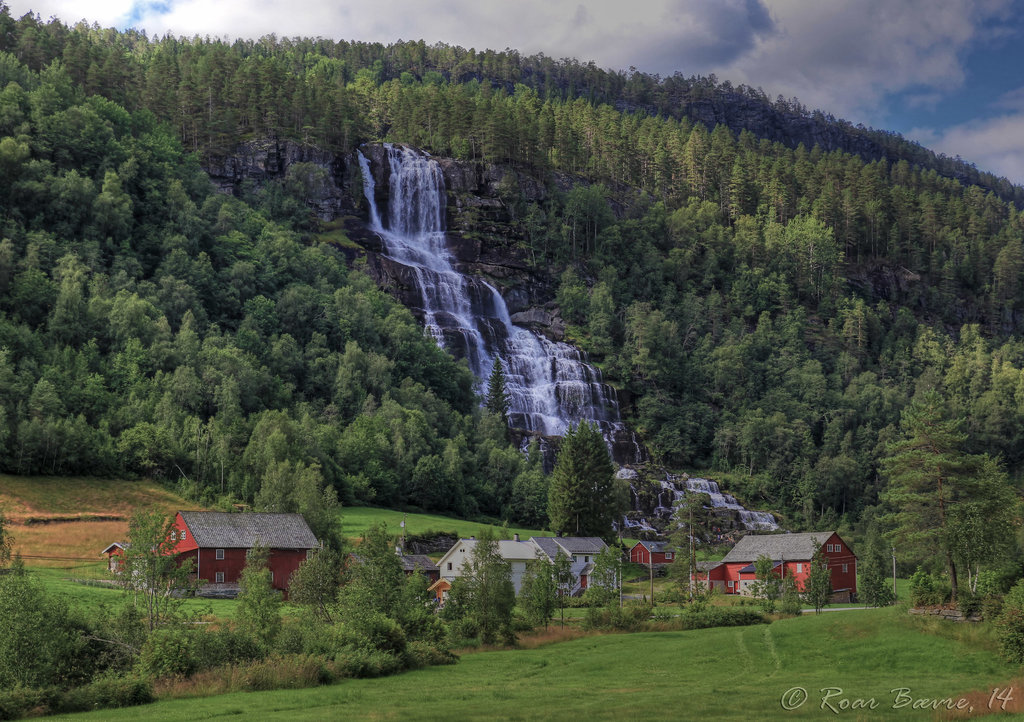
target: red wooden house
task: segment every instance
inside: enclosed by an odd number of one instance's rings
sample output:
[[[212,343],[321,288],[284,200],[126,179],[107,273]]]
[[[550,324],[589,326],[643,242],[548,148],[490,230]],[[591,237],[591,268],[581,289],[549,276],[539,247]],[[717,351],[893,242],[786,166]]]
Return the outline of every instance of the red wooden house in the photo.
[[[790,574],[795,580],[798,590],[802,592],[808,575],[816,541],[821,544],[831,574],[833,598],[837,600],[851,600],[856,594],[856,555],[836,532],[826,531],[795,534],[752,534],[742,537],[721,562],[700,565],[694,579],[705,582],[727,594],[750,594],[750,586],[756,579],[754,564],[759,557],[766,556],[774,561],[774,572],[781,578]]]
[[[243,513],[180,511],[176,515],[171,541],[176,542],[175,551],[181,559],[194,558],[197,578],[210,584],[236,584],[245,565],[248,551],[258,544],[268,548],[272,587],[286,591],[291,575],[319,544],[302,515],[294,513]]]
[[[646,565],[651,564],[662,564],[671,563],[675,560],[675,555],[673,551],[666,542],[654,541],[640,541],[630,549],[630,561],[632,562]]]

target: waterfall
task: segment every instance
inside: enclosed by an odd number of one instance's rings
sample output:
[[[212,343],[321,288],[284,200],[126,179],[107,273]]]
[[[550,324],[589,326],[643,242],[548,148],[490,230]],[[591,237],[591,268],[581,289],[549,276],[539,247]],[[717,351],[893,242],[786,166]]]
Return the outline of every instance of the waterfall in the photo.
[[[496,357],[501,359],[510,403],[510,425],[543,436],[564,435],[570,425],[584,420],[598,424],[610,446],[616,435],[629,435],[621,421],[615,392],[603,382],[599,370],[587,363],[581,352],[568,344],[554,342],[530,330],[513,324],[503,296],[482,278],[457,272],[446,244],[444,179],[439,164],[427,154],[402,146],[385,144],[389,172],[388,203],[384,212],[377,208],[375,183],[368,157],[359,153],[366,199],[370,206],[370,228],[383,238],[387,257],[413,270],[421,300],[423,323],[439,344],[466,361],[479,381],[482,393]]]
[[[738,527],[749,530],[775,530],[780,527],[770,512],[748,510],[740,504],[734,496],[722,492],[717,482],[704,478],[682,478],[672,474],[659,482],[661,490],[657,497],[657,503],[653,508],[647,507],[646,512],[639,507],[639,499],[634,493],[634,512],[627,515],[624,524],[625,528],[641,531],[656,531],[650,521],[650,517],[670,518],[674,511],[675,504],[691,493],[704,494],[708,496],[711,508],[723,519],[729,518],[734,519]]]

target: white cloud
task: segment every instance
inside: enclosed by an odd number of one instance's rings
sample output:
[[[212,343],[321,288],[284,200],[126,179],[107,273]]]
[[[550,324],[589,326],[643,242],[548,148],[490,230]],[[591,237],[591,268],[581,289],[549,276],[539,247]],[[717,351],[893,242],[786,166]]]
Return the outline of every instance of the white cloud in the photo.
[[[1014,113],[967,123],[940,130],[923,128],[912,130],[909,136],[934,150],[952,157],[959,156],[965,161],[975,164],[979,169],[1007,178],[1015,184],[1024,185],[1024,113]]]
[[[876,124],[887,117],[882,103],[890,95],[913,90],[916,98],[957,90],[965,81],[964,58],[973,46],[990,35],[990,27],[1009,13],[1013,0],[978,2],[971,0],[947,0],[939,4],[930,0],[772,0],[772,17],[782,32],[760,37],[756,49],[717,71],[720,75],[763,87],[770,93],[798,97],[804,105],[821,109],[855,121]]]

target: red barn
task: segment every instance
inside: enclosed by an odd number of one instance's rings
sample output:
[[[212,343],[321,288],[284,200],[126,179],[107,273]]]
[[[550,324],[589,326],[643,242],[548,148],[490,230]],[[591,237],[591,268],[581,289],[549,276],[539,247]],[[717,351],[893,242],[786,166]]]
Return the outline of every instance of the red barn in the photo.
[[[750,594],[749,585],[756,580],[754,564],[759,557],[766,556],[773,560],[775,573],[781,579],[784,574],[792,576],[801,593],[809,573],[815,542],[820,543],[830,571],[833,596],[835,600],[851,600],[856,594],[856,556],[847,544],[834,531],[793,534],[752,534],[742,537],[721,562],[708,564],[698,570],[695,579],[706,582],[727,594]]]
[[[663,564],[672,563],[675,557],[674,552],[669,548],[667,542],[653,541],[640,541],[630,549],[630,561],[636,563],[647,565],[652,563],[655,564]]]
[[[270,549],[269,564],[272,585],[275,589],[286,590],[291,575],[319,544],[302,515],[294,513],[243,513],[179,511],[175,518],[172,539],[176,553],[180,559],[193,558],[197,578],[209,584],[236,585],[246,562],[246,555],[253,546],[259,544]]]

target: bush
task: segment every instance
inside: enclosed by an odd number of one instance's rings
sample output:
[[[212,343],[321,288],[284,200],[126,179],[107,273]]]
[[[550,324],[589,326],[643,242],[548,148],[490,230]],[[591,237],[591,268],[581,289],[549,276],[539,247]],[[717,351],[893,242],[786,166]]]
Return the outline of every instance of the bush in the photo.
[[[377,649],[369,649],[362,647],[350,647],[335,655],[331,669],[338,677],[367,678],[385,676],[402,670],[402,661],[394,655]]]
[[[38,716],[51,713],[53,708],[60,699],[60,691],[54,687],[35,689],[23,687],[15,687],[11,689],[0,690],[0,720],[12,720],[31,715]]]
[[[411,668],[430,666],[448,665],[457,663],[459,657],[447,649],[438,647],[422,641],[413,641],[408,644],[406,652],[407,659]]]
[[[1002,655],[1009,661],[1015,663],[1024,663],[1024,580],[1021,580],[1011,588],[1003,600],[1002,611],[996,622],[996,626]]]
[[[1002,612],[1004,599],[1004,596],[1000,594],[994,594],[983,597],[980,611],[982,618],[986,621],[992,621],[998,619]]]
[[[637,603],[630,603],[621,608],[617,606],[588,608],[584,621],[584,628],[588,630],[621,631],[637,631],[650,618],[651,610],[648,606]]]
[[[200,668],[200,664],[195,635],[188,630],[176,628],[155,629],[144,644],[139,657],[139,668],[143,674],[151,678],[170,677],[178,676],[182,677],[189,676]]]
[[[102,709],[125,707],[147,704],[156,701],[150,681],[135,677],[127,677],[108,675],[96,678],[90,684],[72,689],[65,692],[54,711],[65,713]]]
[[[335,676],[326,658],[319,655],[279,655],[275,654],[261,660],[253,661],[242,669],[241,687],[248,691],[260,691],[290,688],[297,689],[317,686],[335,681]]]
[[[911,603],[913,607],[932,606],[941,604],[945,602],[949,594],[948,586],[939,578],[924,571],[919,568],[911,577],[910,584]]]
[[[686,630],[700,629],[714,627],[745,626],[770,622],[760,611],[752,609],[744,609],[733,607],[709,607],[702,610],[687,610],[675,620],[679,629]]]

